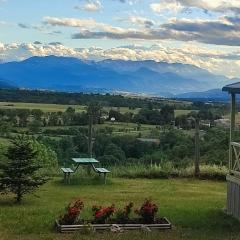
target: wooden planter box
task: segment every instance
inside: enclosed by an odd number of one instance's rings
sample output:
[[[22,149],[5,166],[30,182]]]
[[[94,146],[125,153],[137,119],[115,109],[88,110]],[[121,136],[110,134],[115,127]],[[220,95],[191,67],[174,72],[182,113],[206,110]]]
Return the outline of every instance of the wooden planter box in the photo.
[[[92,224],[93,229],[97,231],[98,230],[111,230],[112,227],[116,226],[123,230],[130,230],[147,229],[151,229],[149,230],[156,229],[162,230],[167,229],[171,229],[171,225],[170,221],[166,218],[163,218],[166,223],[156,224]],[[60,225],[58,221],[56,219],[56,228],[58,232],[63,233],[68,233],[78,231],[83,229],[87,226],[85,225]]]

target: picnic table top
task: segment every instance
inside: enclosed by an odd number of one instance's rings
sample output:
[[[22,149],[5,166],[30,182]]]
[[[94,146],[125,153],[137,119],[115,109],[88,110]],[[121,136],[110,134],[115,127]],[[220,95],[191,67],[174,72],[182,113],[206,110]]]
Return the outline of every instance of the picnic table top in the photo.
[[[72,158],[72,159],[75,163],[82,164],[99,163],[99,161],[93,158]]]

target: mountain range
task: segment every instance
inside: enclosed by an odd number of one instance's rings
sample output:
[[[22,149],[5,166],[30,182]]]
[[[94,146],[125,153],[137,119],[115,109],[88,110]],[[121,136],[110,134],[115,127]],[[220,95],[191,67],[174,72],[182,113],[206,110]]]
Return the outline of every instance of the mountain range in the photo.
[[[213,74],[208,71],[192,65],[177,63],[158,62],[150,60],[144,61],[105,60],[99,61],[83,60],[70,57],[65,57],[48,56],[44,57],[32,57],[22,61],[16,62],[0,63],[0,86],[25,88],[34,89],[44,89],[60,91],[80,92],[81,91],[100,91],[110,92],[119,91],[151,94],[168,97],[185,93],[207,91],[211,89],[219,89],[224,85],[240,80],[238,79],[232,79],[222,76]]]

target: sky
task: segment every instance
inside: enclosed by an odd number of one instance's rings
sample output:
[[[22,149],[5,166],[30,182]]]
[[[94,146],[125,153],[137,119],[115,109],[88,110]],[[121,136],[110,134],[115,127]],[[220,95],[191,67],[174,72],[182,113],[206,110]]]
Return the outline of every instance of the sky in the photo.
[[[165,61],[171,63],[178,63],[191,64],[208,70],[213,73],[230,77],[240,77],[240,0],[0,0],[0,62],[19,61],[34,56],[43,56],[52,55],[76,57],[82,59],[100,60],[105,59],[146,60]]]

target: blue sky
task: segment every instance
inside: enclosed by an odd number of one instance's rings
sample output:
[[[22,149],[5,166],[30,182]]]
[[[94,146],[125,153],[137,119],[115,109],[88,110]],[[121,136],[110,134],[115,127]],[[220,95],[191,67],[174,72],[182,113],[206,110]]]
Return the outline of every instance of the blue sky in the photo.
[[[178,62],[195,65],[208,70],[217,74],[222,74],[232,77],[240,77],[240,0],[234,0],[104,0],[0,0],[0,61],[21,60],[35,55],[40,56],[50,55],[69,56],[87,59],[101,60],[107,58],[133,60],[141,60],[152,59],[157,61]]]

